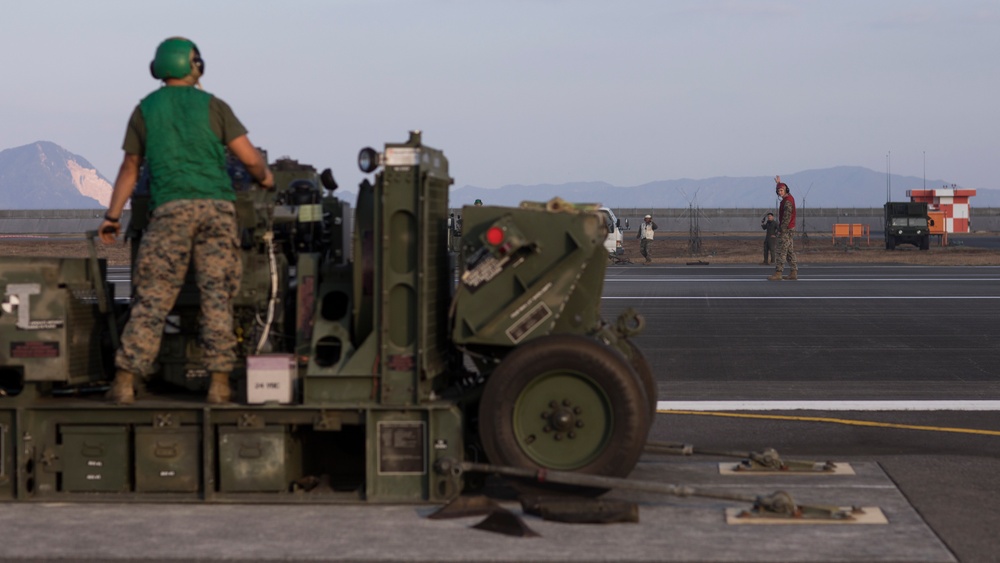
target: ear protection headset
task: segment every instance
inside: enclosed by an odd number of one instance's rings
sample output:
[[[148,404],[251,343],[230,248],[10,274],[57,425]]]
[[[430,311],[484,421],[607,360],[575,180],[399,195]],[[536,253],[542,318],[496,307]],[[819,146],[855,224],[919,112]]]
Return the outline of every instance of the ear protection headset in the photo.
[[[204,62],[196,45],[190,40],[180,37],[173,37],[163,41],[157,48],[154,60],[150,64],[150,72],[153,77],[160,80],[171,78],[183,78],[192,73],[192,61],[197,69],[197,76],[204,75]],[[191,57],[192,48],[195,56]]]

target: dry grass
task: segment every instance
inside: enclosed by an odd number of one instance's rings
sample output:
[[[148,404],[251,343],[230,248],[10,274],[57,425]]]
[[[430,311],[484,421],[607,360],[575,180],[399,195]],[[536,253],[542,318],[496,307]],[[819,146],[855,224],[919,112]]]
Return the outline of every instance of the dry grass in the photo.
[[[942,265],[1000,265],[1000,251],[968,246],[933,246],[927,252],[908,245],[902,246],[893,251],[886,251],[881,238],[872,240],[870,246],[863,242],[858,246],[833,245],[829,237],[815,236],[806,241],[796,239],[797,258],[800,263],[852,263]],[[701,252],[693,255],[688,252],[688,237],[679,235],[662,236],[653,243],[654,263],[673,264],[685,264],[692,261],[700,261],[718,264],[759,264],[762,258],[762,238],[755,234],[739,233],[708,233],[701,237]],[[54,238],[42,239],[0,238],[0,256],[87,257],[89,253],[87,241]],[[98,242],[96,246],[98,256],[107,259],[110,265],[126,265],[130,263],[129,247],[120,243],[108,246]],[[641,260],[638,241],[629,237],[623,242],[629,257],[637,263]]]

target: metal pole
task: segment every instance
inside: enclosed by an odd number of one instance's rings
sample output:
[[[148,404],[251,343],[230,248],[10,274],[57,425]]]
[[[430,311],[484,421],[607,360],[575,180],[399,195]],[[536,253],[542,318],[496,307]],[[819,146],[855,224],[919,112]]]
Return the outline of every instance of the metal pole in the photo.
[[[890,168],[890,162],[891,150],[887,154],[887,202],[891,201],[890,175],[891,177]]]
[[[719,491],[708,491],[687,486],[578,473],[537,468],[522,468],[467,462],[451,458],[442,458],[435,461],[434,468],[439,475],[459,476],[466,472],[488,473],[525,480],[539,484],[560,484],[595,489],[615,489],[648,492],[684,497],[697,497],[753,503],[753,509],[743,513],[795,518],[852,519],[853,509],[845,511],[835,506],[798,505],[789,493],[780,490],[767,496],[757,496]]]

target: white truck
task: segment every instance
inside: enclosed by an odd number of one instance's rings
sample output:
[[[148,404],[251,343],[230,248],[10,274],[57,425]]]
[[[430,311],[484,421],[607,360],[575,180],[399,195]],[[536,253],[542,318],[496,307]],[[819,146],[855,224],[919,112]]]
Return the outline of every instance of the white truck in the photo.
[[[604,216],[608,234],[604,242],[604,246],[610,255],[616,256],[624,254],[623,244],[622,246],[623,236],[620,221],[609,207],[600,207],[599,211]]]

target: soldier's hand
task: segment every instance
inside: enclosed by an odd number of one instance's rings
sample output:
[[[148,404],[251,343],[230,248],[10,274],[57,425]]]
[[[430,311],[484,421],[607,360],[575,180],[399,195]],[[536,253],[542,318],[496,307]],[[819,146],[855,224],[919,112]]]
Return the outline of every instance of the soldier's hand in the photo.
[[[273,175],[269,167],[268,169],[267,167],[264,179],[259,183],[263,188],[269,190],[273,190],[275,187],[275,181]]]
[[[100,226],[98,231],[101,241],[106,244],[113,244],[115,241],[120,231],[120,222],[113,222],[105,219]]]

